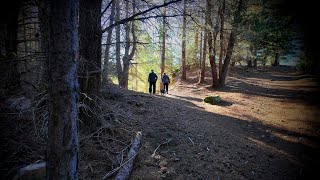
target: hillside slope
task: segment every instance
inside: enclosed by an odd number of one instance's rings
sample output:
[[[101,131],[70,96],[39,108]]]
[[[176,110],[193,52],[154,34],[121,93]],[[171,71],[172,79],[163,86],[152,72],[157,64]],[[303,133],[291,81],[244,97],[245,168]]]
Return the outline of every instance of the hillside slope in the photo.
[[[134,162],[134,168],[130,179],[219,179],[306,179],[316,173],[315,167],[319,167],[319,118],[317,95],[318,86],[314,77],[301,75],[288,68],[276,69],[243,69],[235,68],[231,72],[227,87],[218,91],[211,89],[209,85],[201,85],[193,83],[195,78],[191,73],[187,82],[178,82],[170,87],[169,95],[152,95],[132,92],[124,94],[122,98],[109,101],[109,103],[118,105],[126,117],[126,121],[129,125],[132,138],[135,131],[143,131],[142,146]],[[205,96],[219,95],[224,102],[219,105],[212,105],[202,102]],[[151,155],[156,151],[155,156]]]

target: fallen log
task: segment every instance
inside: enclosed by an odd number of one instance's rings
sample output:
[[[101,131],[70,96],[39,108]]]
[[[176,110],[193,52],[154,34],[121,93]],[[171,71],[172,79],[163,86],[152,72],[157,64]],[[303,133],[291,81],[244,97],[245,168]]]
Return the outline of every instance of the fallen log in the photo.
[[[34,179],[45,179],[46,175],[46,163],[44,162],[40,162],[42,163],[31,164],[24,167],[18,170],[17,174],[13,178],[13,180]]]
[[[105,175],[102,179],[105,179],[109,177],[118,170],[119,170],[118,174],[116,175],[115,180],[124,180],[128,178],[132,170],[133,162],[137,154],[141,143],[142,134],[139,130],[136,135],[135,138],[132,143],[131,147],[124,163],[115,169]]]

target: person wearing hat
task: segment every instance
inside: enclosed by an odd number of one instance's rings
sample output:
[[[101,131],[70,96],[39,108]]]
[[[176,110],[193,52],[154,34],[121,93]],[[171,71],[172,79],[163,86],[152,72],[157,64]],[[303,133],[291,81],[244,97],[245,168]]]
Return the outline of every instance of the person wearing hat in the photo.
[[[150,95],[151,93],[155,94],[156,90],[156,82],[158,78],[156,74],[155,75],[153,68],[149,74],[148,78],[149,86],[149,91]]]

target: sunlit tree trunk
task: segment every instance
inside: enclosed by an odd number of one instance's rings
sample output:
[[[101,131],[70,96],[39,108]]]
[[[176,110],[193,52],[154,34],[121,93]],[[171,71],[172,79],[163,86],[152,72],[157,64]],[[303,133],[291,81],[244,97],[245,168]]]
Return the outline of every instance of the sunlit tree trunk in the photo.
[[[203,42],[202,44],[203,38],[203,31],[201,30],[200,36],[200,40],[199,47],[200,45],[199,52],[200,52],[199,55],[199,63],[198,61],[199,65],[200,70],[201,69],[202,55],[202,46]]]
[[[124,55],[122,59],[123,69],[121,72],[121,77],[119,80],[119,86],[127,89],[128,88],[128,84],[129,66],[130,62],[129,55],[130,45],[131,47],[130,40],[130,22],[128,22],[124,24],[125,32],[125,44]],[[125,5],[126,17],[127,19],[129,15],[129,1],[125,1]]]
[[[197,67],[199,66],[197,54],[199,50],[198,46],[199,46],[198,40],[199,38],[199,30],[197,27],[195,35],[195,42],[194,55],[193,60],[194,58],[194,66]]]
[[[51,12],[50,28],[49,59],[49,83],[48,94],[49,116],[47,154],[47,179],[51,180],[62,179],[67,179],[74,180],[78,179],[78,155],[79,151],[78,128],[78,100],[79,96],[78,91],[77,69],[78,59],[78,0],[51,0],[50,12]]]
[[[103,81],[106,82],[108,81],[108,70],[110,55],[110,50],[112,39],[113,27],[109,29],[108,28],[107,35],[106,44],[104,60],[104,65],[102,77],[103,77]],[[113,24],[114,23],[115,5],[115,0],[112,0],[111,11],[110,17],[109,26]]]
[[[181,57],[182,61],[182,80],[186,80],[186,0],[183,0],[183,19],[182,36],[182,59]]]
[[[163,75],[165,68],[165,60],[166,44],[166,17],[165,19],[166,13],[166,7],[164,7],[163,10],[162,28],[162,42],[161,57],[161,76]],[[164,0],[164,3],[166,3],[166,0]]]
[[[205,77],[205,63],[206,59],[207,43],[207,34],[205,29],[204,31],[203,46],[202,56],[201,69],[200,74],[200,78],[199,83],[204,83]]]
[[[86,78],[80,78],[80,83],[81,91],[87,94],[91,94],[96,92],[96,91],[100,90],[101,84],[101,42],[102,38],[101,27],[101,8],[102,0],[79,0],[79,25],[80,47],[80,56],[83,60],[84,66],[84,71],[82,75]]]
[[[125,26],[125,34],[126,32],[125,38],[126,42],[125,43],[125,52],[122,60],[123,62],[123,68],[121,81],[119,83],[120,87],[122,87],[128,89],[129,68],[130,62],[134,55],[136,48],[136,39],[134,25],[134,21],[132,21],[131,24],[131,31],[133,38],[132,49],[130,53],[129,52],[131,46],[130,31],[130,23],[126,23]],[[129,1],[126,1],[126,18],[130,17],[129,16]],[[133,14],[135,13],[134,10],[135,8],[133,7]],[[135,5],[135,2],[133,2],[133,6]]]

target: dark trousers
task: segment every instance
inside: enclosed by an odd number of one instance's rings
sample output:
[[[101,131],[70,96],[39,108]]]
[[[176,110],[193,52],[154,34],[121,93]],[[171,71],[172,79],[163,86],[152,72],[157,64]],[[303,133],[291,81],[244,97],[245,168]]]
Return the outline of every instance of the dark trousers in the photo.
[[[149,82],[149,91],[150,95],[151,93],[155,94],[156,90],[156,82]]]
[[[168,94],[168,87],[169,83],[162,83],[164,84],[164,88]]]

